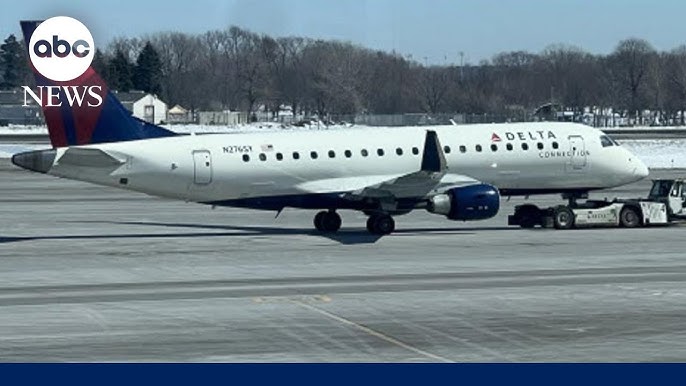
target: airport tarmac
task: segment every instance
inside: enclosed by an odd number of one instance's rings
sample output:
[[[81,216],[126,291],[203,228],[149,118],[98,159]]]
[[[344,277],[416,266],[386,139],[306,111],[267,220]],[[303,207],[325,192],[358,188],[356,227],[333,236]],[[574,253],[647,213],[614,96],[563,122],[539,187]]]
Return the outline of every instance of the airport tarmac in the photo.
[[[0,361],[388,361],[417,362],[512,361],[686,361],[686,227],[678,226],[642,229],[524,230],[506,226],[506,217],[523,198],[504,201],[499,216],[482,222],[455,222],[421,211],[397,218],[397,233],[381,238],[367,234],[362,213],[342,212],[345,227],[336,236],[320,236],[311,227],[313,212],[287,209],[275,220],[273,212],[207,207],[29,173],[8,166],[5,160],[0,169]],[[599,194],[594,197],[636,197],[646,195],[651,182],[646,181]],[[545,205],[562,202],[556,195],[530,199]],[[655,174],[686,176],[685,171],[666,170]]]

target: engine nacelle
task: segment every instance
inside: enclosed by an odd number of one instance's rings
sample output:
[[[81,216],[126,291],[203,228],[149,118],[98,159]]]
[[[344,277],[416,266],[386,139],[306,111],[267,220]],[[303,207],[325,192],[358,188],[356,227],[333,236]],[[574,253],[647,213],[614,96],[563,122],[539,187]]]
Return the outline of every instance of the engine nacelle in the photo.
[[[451,189],[442,194],[434,195],[430,200],[427,208],[428,212],[444,215],[449,219],[454,220],[474,220],[487,219],[495,216],[498,212],[500,204],[500,196],[497,188],[487,184],[479,184],[469,186]]]

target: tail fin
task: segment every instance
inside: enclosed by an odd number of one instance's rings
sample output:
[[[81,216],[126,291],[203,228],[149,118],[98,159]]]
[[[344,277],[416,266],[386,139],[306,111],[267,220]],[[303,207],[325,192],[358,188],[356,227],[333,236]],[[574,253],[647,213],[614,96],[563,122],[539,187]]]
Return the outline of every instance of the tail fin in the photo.
[[[173,136],[177,134],[163,128],[136,118],[124,107],[109,89],[101,77],[90,66],[84,74],[73,80],[66,82],[59,82],[48,79],[42,75],[29,63],[35,76],[37,86],[68,86],[73,90],[72,85],[80,88],[84,86],[100,86],[98,94],[102,98],[102,102],[99,106],[91,107],[86,104],[81,106],[64,103],[60,106],[47,106],[48,95],[42,94],[42,108],[48,128],[50,138],[53,148],[77,145],[124,141]],[[21,21],[21,27],[27,47],[34,32],[41,21]],[[60,91],[60,100],[66,101],[68,97],[62,87]]]

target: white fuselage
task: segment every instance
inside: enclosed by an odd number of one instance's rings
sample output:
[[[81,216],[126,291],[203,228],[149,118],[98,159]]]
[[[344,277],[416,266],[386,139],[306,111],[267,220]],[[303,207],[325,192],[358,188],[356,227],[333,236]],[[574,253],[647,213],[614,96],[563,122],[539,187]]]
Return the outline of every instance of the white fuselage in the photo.
[[[627,150],[618,145],[604,146],[600,142],[601,131],[580,124],[564,123],[516,123],[421,127],[377,128],[196,135],[80,146],[99,149],[120,160],[122,164],[114,166],[79,166],[60,164],[60,156],[67,148],[58,149],[55,164],[47,173],[64,177],[134,190],[160,196],[211,203],[258,197],[288,196],[354,191],[420,170],[426,130],[435,130],[444,151],[448,169],[443,179],[447,184],[475,180],[494,185],[505,194],[529,194],[549,192],[583,191],[613,187],[632,182],[647,176],[648,171],[644,164]]]

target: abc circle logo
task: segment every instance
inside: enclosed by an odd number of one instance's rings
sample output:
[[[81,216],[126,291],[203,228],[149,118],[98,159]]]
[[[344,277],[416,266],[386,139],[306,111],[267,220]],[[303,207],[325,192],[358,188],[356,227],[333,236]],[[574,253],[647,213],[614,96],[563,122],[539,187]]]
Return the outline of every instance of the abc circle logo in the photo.
[[[29,42],[29,54],[31,62],[37,71],[47,78],[56,81],[70,81],[82,75],[90,66],[95,53],[94,42],[91,34],[87,27],[79,21],[73,18],[64,16],[58,16],[45,20],[36,28]]]

